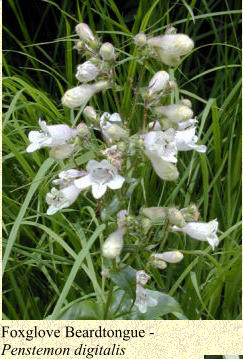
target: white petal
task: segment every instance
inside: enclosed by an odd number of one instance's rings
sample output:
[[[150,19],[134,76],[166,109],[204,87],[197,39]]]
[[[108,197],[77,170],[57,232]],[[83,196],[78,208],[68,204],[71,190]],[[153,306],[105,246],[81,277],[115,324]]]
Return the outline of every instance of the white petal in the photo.
[[[52,205],[48,208],[47,213],[47,215],[52,215],[59,211],[60,208],[58,208],[53,205]]]
[[[147,301],[147,305],[150,307],[153,307],[157,305],[158,304],[158,300],[154,298],[149,294]]]
[[[118,175],[116,175],[111,181],[107,183],[107,186],[111,189],[117,189],[121,188],[125,180],[122,176]]]
[[[33,143],[31,144],[26,148],[26,152],[33,152],[41,148],[41,145],[38,143]]]
[[[89,187],[92,183],[89,175],[87,175],[83,177],[76,180],[74,180],[74,182],[75,186],[81,190],[83,190]]]
[[[45,137],[44,134],[38,131],[30,131],[28,135],[28,138],[30,142],[38,142],[42,141]]]
[[[98,165],[99,167],[99,162],[98,162],[95,160],[89,160],[87,165],[86,168],[88,172],[92,171],[92,169],[97,167]]]
[[[120,115],[117,113],[115,113],[111,115],[109,119],[109,121],[116,122],[122,122],[121,119]]]
[[[214,250],[217,245],[218,247],[219,241],[219,240],[216,234],[213,234],[211,235],[207,238],[208,242],[211,246],[213,250]]]
[[[94,197],[94,198],[98,199],[102,197],[106,191],[107,187],[106,185],[98,184],[92,184],[92,193]]]

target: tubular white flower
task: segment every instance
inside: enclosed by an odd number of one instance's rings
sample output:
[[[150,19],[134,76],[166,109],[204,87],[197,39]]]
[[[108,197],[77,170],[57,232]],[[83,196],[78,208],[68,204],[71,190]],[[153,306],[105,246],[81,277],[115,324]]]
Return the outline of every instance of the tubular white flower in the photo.
[[[171,224],[176,225],[180,227],[183,227],[185,224],[185,220],[181,211],[175,208],[169,208],[168,211],[168,219],[170,223]]]
[[[143,270],[139,270],[141,271],[136,271],[136,281],[137,285],[143,286],[147,284],[146,283],[152,278]]]
[[[166,117],[171,121],[177,123],[191,119],[192,119],[193,115],[193,111],[187,106],[180,104],[170,104],[172,105],[162,106],[154,108],[154,113],[159,116],[162,115]]]
[[[138,33],[134,38],[134,42],[138,47],[142,47],[146,45],[147,41],[146,35],[142,32],[140,33]]]
[[[197,145],[196,143],[198,139],[199,138],[195,135],[196,127],[192,127],[183,131],[176,131],[175,140],[178,151],[187,151],[194,150],[201,153],[205,153],[207,148],[205,145]]]
[[[162,50],[159,48],[157,48],[156,51],[157,54],[160,61],[161,61],[165,64],[169,66],[176,67],[180,64],[181,59],[180,56],[171,55],[166,53]]]
[[[192,39],[185,34],[168,34],[160,36],[154,37],[148,40],[148,44],[152,47],[161,49],[165,54],[176,56],[181,56],[185,55],[190,52],[193,48],[194,47],[194,43]]]
[[[93,80],[97,77],[100,72],[100,69],[90,60],[88,61],[87,61],[82,64],[78,65],[77,70],[77,72],[75,76],[80,82],[88,82]]]
[[[104,257],[112,259],[118,257],[120,254],[122,250],[123,246],[123,235],[125,234],[126,230],[126,228],[119,228],[118,230],[109,235],[109,236],[105,241],[102,247],[102,253]]]
[[[69,108],[81,107],[87,103],[93,95],[100,91],[108,89],[110,85],[108,81],[99,81],[99,82],[92,84],[87,84],[79,86],[77,86],[66,91],[64,95],[61,100],[63,105]]]
[[[159,253],[155,253],[151,255],[151,258],[155,260],[162,260],[169,263],[177,263],[181,261],[184,257],[182,253],[178,251],[166,251],[168,252]]]
[[[85,171],[81,171],[74,169],[68,169],[70,170],[62,171],[58,174],[59,179],[53,180],[52,183],[56,185],[59,185],[61,189],[70,185],[71,184],[73,184],[74,179],[80,177],[87,175]]]
[[[77,135],[77,130],[71,128],[67,125],[64,124],[47,126],[45,121],[41,121],[39,118],[39,125],[42,131],[30,131],[28,137],[31,143],[26,150],[28,152],[33,152],[41,148],[46,147],[54,147],[66,144],[70,140]]]
[[[96,39],[95,38],[89,26],[85,23],[79,23],[75,28],[76,32],[80,38],[82,40],[86,42],[92,41]]]
[[[191,237],[198,240],[203,241],[207,241],[211,246],[214,251],[215,248],[219,243],[218,237],[217,237],[216,233],[218,229],[218,222],[216,218],[208,223],[198,222],[190,222],[188,223],[182,228],[175,226],[172,227],[172,231],[178,231],[183,232],[187,234]]]
[[[139,285],[137,285],[136,288],[136,299],[134,304],[138,307],[139,311],[142,313],[146,313],[148,307],[153,307],[157,305],[158,303],[157,299],[151,297],[150,295],[150,291],[146,289]]]
[[[126,131],[121,127],[122,123],[120,116],[117,112],[111,115],[109,113],[105,112],[101,117],[100,121],[100,125],[102,133],[107,142],[111,143],[114,141],[118,141],[122,138],[127,136],[127,131]]]
[[[142,208],[139,213],[147,217],[152,220],[161,220],[166,218],[166,209],[163,207],[150,207],[146,208]]]
[[[164,161],[176,163],[177,161],[176,154],[177,156],[177,149],[175,139],[175,132],[172,128],[164,132],[162,131],[151,131],[146,134],[144,138],[144,143],[146,151],[145,152],[149,158],[154,155],[158,156]]]
[[[177,128],[179,131],[184,130],[191,126],[192,126],[197,123],[198,123],[198,120],[194,119],[190,119],[188,120],[187,120],[183,122],[178,123],[177,126],[178,126]]]
[[[54,159],[61,160],[68,158],[71,156],[75,149],[75,145],[73,144],[64,144],[64,145],[53,147],[51,149],[49,153],[49,156]]]
[[[88,173],[87,175],[79,179],[74,181],[75,185],[81,190],[83,190],[92,186],[92,192],[93,196],[97,199],[102,197],[106,191],[108,186],[112,190],[121,188],[123,184],[125,179],[117,173],[117,168],[111,165],[107,160],[102,160],[101,163],[91,159],[88,163],[86,168]]]
[[[73,203],[75,202],[81,190],[80,190],[73,184],[72,184],[68,186],[61,189],[62,190],[57,190],[56,188],[52,188],[50,193],[47,193],[46,197],[46,201],[49,205],[47,212],[48,215],[52,215],[59,211],[60,210],[68,207]]]
[[[179,173],[175,165],[169,162],[164,160],[160,157],[156,155],[150,154],[152,153],[148,154],[149,153],[145,152],[150,160],[155,171],[160,178],[164,180],[170,181],[174,181],[179,177]]]
[[[153,76],[149,83],[148,88],[148,92],[149,96],[153,95],[155,93],[161,92],[167,88],[169,84],[169,74],[165,71],[159,71]]]
[[[120,228],[126,226],[126,218],[128,214],[128,211],[126,210],[120,210],[117,214],[117,222],[118,228]]]
[[[97,114],[95,110],[92,106],[86,106],[84,109],[83,114],[88,118],[91,120],[94,120],[94,122],[97,118]]]
[[[108,61],[114,60],[116,58],[115,49],[113,45],[111,43],[107,42],[103,44],[100,49],[100,54],[103,59],[103,60]]]

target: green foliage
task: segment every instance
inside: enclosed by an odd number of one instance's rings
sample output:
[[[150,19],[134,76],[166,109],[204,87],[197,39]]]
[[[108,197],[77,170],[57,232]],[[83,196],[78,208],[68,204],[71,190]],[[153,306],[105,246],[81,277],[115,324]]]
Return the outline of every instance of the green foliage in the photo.
[[[5,5],[18,26],[18,31],[14,32],[7,20],[3,28],[6,44],[3,55],[3,241],[3,318],[10,319],[155,319],[241,319],[241,191],[240,187],[241,169],[241,136],[240,95],[241,81],[239,77],[241,62],[238,33],[241,16],[240,3],[223,1],[161,1],[127,1],[121,10],[114,0],[62,1],[62,6],[51,0],[41,0],[44,9],[34,33],[26,20],[22,3],[8,0]],[[197,153],[183,153],[178,164],[180,176],[176,184],[162,181],[157,177],[149,163],[134,163],[134,177],[144,179],[130,185],[129,207],[136,214],[142,204],[167,206],[172,203],[185,208],[190,202],[198,205],[204,222],[218,217],[220,246],[212,253],[210,247],[205,249],[205,244],[174,233],[162,233],[159,251],[165,248],[180,248],[185,258],[180,264],[168,266],[167,270],[149,269],[148,273],[154,278],[153,284],[147,284],[152,296],[157,296],[158,303],[157,307],[149,307],[146,314],[141,314],[133,305],[135,290],[134,279],[128,266],[111,273],[112,281],[103,277],[99,272],[104,264],[100,251],[101,246],[114,224],[112,216],[121,205],[115,196],[110,198],[110,205],[101,209],[105,222],[96,214],[96,203],[88,193],[83,196],[73,206],[51,217],[47,217],[45,196],[58,172],[73,166],[72,160],[56,162],[46,158],[45,148],[31,155],[26,153],[28,131],[38,128],[38,117],[44,118],[49,124],[80,122],[81,114],[60,106],[60,99],[66,89],[76,85],[74,71],[81,59],[72,51],[73,29],[81,20],[89,23],[90,27],[120,50],[116,72],[121,91],[116,93],[121,106],[122,118],[129,118],[134,87],[137,83],[142,66],[138,59],[132,37],[142,30],[154,36],[162,33],[170,23],[195,40],[195,47],[192,54],[184,58],[181,67],[170,72],[179,85],[173,96],[190,98],[199,121],[199,138],[208,148],[206,157]],[[92,98],[90,103],[101,112],[117,112],[116,104],[111,90]],[[131,124],[133,134],[142,126],[143,105],[139,96]],[[141,86],[146,86],[153,73],[167,67],[155,61],[148,62]],[[50,12],[56,28],[55,34],[46,36],[46,42],[38,40]],[[139,257],[135,251],[128,251],[129,264],[136,264],[137,269],[145,269],[147,255]],[[89,152],[79,153],[78,164],[84,166],[94,155],[92,147]],[[134,239],[130,239],[126,245],[134,248]],[[162,228],[159,224],[154,231],[159,234]]]

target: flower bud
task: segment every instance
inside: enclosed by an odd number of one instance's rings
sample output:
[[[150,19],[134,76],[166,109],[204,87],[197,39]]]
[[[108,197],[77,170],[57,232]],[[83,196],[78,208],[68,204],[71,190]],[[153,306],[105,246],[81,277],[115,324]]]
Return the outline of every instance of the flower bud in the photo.
[[[78,135],[81,137],[90,137],[90,132],[88,126],[84,123],[80,123],[77,127]]]
[[[168,211],[168,219],[171,224],[176,225],[179,227],[183,227],[185,224],[186,223],[182,213],[179,210],[175,208],[170,208]]]
[[[145,46],[147,41],[146,35],[142,32],[140,33],[138,33],[134,38],[134,43],[137,45],[135,46],[141,47]]]
[[[85,46],[84,42],[79,40],[80,41],[77,41],[73,47],[73,49],[75,49],[79,52],[77,53],[81,53],[84,49],[84,45]]]
[[[161,91],[165,90],[169,83],[169,74],[165,71],[159,71],[153,76],[149,83],[148,90],[149,97],[155,93],[161,92]]]
[[[128,211],[126,210],[120,210],[117,214],[117,222],[118,228],[120,228],[126,226],[126,218],[128,214]]]
[[[192,102],[188,99],[181,99],[180,104],[181,104],[190,108],[192,108]]]
[[[95,110],[92,106],[86,106],[84,109],[83,114],[89,119],[95,121],[97,120],[97,114]]]
[[[177,33],[177,29],[174,27],[170,25],[169,25],[165,32],[165,34],[176,34]]]
[[[164,180],[170,181],[174,181],[179,177],[179,173],[175,165],[160,158],[159,156],[153,155],[149,154],[151,155],[148,155],[149,158],[155,171],[160,178]]]
[[[198,210],[197,206],[195,204],[191,204],[191,205],[185,208],[181,209],[181,213],[182,213],[184,218],[186,222],[189,222],[198,221],[198,220],[200,216],[200,212]]]
[[[128,134],[126,130],[123,129],[119,126],[115,124],[111,124],[107,129],[106,131],[109,138],[115,141],[119,141],[121,139],[125,137],[127,137]]]
[[[153,253],[150,257],[149,263],[154,267],[159,269],[163,269],[162,270],[166,268],[167,266],[166,262],[161,259],[154,258],[154,257]]]
[[[193,111],[187,106],[180,104],[170,104],[172,105],[162,106],[154,108],[154,112],[157,116],[161,116],[161,115],[166,117],[171,121],[177,123],[191,119],[193,116]]]
[[[95,40],[95,38],[91,30],[87,24],[85,23],[79,23],[75,28],[76,32],[80,38],[82,40],[86,42],[93,41]]]
[[[141,271],[136,271],[136,284],[142,286],[146,285],[146,283],[152,278],[143,270],[139,270]]]
[[[184,257],[182,253],[178,251],[167,251],[169,252],[165,252],[157,254],[153,254],[151,255],[151,259],[157,261],[162,261],[160,260],[170,263],[177,263],[181,261]]]
[[[148,40],[148,44],[152,47],[161,49],[165,54],[175,56],[180,56],[184,55],[188,53],[193,49],[194,45],[194,44],[193,40],[189,38],[186,34],[167,34],[160,36],[154,37]]]
[[[100,49],[100,54],[103,59],[103,60],[108,61],[114,60],[116,57],[114,46],[111,43],[107,42],[103,44]]]
[[[49,155],[49,156],[54,159],[61,160],[65,159],[70,157],[74,151],[75,148],[73,144],[66,144],[58,146],[51,148]]]
[[[141,208],[140,210],[140,214],[145,216],[152,220],[158,221],[160,220],[164,220],[166,217],[166,209],[163,207],[151,207],[147,208]]]
[[[143,218],[141,219],[141,223],[142,229],[144,234],[147,234],[150,229],[152,225],[151,220],[147,218]]]
[[[104,257],[112,259],[118,257],[120,254],[122,250],[123,246],[123,236],[126,231],[126,229],[124,228],[119,228],[119,229],[111,234],[105,241],[102,247],[102,253]]]
[[[107,89],[111,86],[110,85],[108,81],[101,81],[91,85],[86,84],[86,85],[77,86],[66,91],[64,95],[61,100],[63,105],[69,108],[74,108],[82,106],[86,104],[94,94],[103,90]]]
[[[75,76],[80,82],[88,82],[93,80],[97,77],[100,72],[100,69],[91,61],[87,61],[82,64],[78,65],[77,70],[77,72]]]

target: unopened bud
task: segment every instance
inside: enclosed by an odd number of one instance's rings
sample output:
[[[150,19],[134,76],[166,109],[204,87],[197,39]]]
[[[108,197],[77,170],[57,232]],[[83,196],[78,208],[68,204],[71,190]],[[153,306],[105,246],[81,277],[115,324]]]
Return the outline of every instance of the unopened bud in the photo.
[[[128,214],[128,211],[126,210],[120,210],[117,214],[117,222],[118,228],[125,226],[126,226],[126,218]]]
[[[180,101],[180,105],[181,104],[190,108],[192,108],[192,102],[188,99],[183,99]]]
[[[167,267],[167,263],[161,259],[154,258],[154,254],[153,253],[150,257],[149,263],[154,267],[159,268],[157,269],[162,269],[162,270],[166,268]]]
[[[166,217],[166,209],[163,207],[150,207],[148,208],[144,208],[140,209],[140,214],[145,216],[152,220],[156,220],[154,221],[160,220],[164,220]]]
[[[136,271],[136,284],[139,285],[143,286],[147,284],[146,283],[152,278],[143,270],[139,270],[141,271]]]
[[[95,38],[91,30],[87,24],[85,23],[79,23],[75,28],[76,32],[81,39],[82,40],[86,42],[92,41],[96,39]]]
[[[170,208],[168,211],[168,219],[171,224],[176,225],[180,227],[183,227],[185,224],[185,220],[182,213],[177,209],[175,208]]]
[[[88,60],[90,61],[87,61],[82,64],[78,65],[77,70],[77,72],[75,76],[80,82],[88,82],[93,80],[97,77],[100,72],[100,69],[93,63],[95,62]]]
[[[170,263],[177,263],[181,261],[184,257],[182,253],[178,251],[167,251],[169,252],[158,253],[160,254],[155,254],[155,253],[151,255],[151,259],[156,261],[160,261],[161,260]]]
[[[111,124],[106,131],[108,136],[113,140],[115,141],[119,141],[122,138],[127,137],[128,134],[126,130],[123,129],[119,126],[115,124]]]
[[[103,59],[103,60],[108,61],[114,60],[116,57],[114,46],[111,43],[107,42],[102,45],[100,49],[100,54]]]
[[[147,39],[145,34],[141,32],[142,33],[138,33],[134,38],[134,42],[138,47],[142,47],[146,45]]]
[[[78,134],[81,138],[82,137],[90,136],[90,132],[88,127],[85,123],[81,123],[77,126]]]
[[[177,33],[177,29],[174,27],[170,25],[170,27],[169,25],[165,32],[165,34],[176,34]]]
[[[166,89],[169,83],[169,74],[165,71],[158,71],[152,78],[149,83],[148,90],[149,97],[155,93],[161,92],[162,91]]]
[[[97,114],[95,110],[92,106],[86,106],[84,109],[83,114],[89,119],[95,121],[97,118]]]
[[[104,257],[112,259],[118,257],[120,254],[122,250],[123,246],[123,236],[126,230],[127,229],[121,228],[120,227],[117,231],[112,233],[105,241],[102,247],[102,253]]]
[[[187,106],[180,104],[170,104],[172,105],[162,106],[154,108],[154,113],[159,116],[163,116],[167,117],[170,121],[177,123],[191,119],[193,116],[193,111]]]
[[[191,205],[181,210],[181,211],[186,222],[191,222],[198,221],[198,220],[200,216],[200,212],[198,210],[197,206],[195,204],[191,204]]]
[[[65,159],[70,157],[74,151],[75,147],[73,144],[63,144],[65,145],[55,146],[57,147],[52,147],[49,153],[49,156],[54,159],[61,160]]]
[[[150,229],[152,225],[151,220],[147,218],[142,218],[141,221],[141,223],[144,234],[147,234]]]

